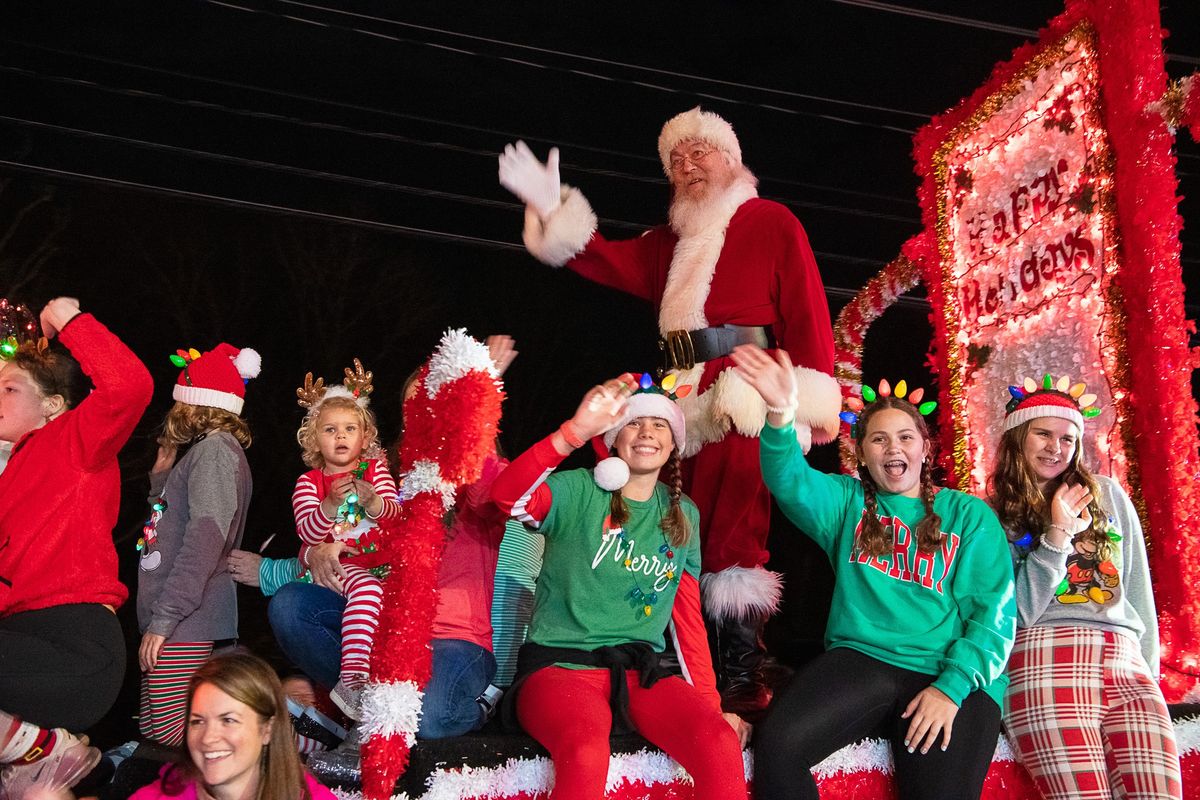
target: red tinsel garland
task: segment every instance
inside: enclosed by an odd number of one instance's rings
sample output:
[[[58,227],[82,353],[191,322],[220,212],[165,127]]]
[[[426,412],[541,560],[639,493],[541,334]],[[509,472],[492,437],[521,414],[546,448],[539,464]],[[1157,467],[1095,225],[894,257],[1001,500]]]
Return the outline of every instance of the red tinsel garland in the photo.
[[[1086,14],[1098,32],[1105,121],[1115,159],[1116,208],[1121,238],[1121,268],[1116,277],[1130,323],[1126,328],[1134,434],[1141,474],[1141,487],[1153,543],[1151,558],[1161,623],[1162,662],[1175,671],[1163,685],[1168,701],[1175,701],[1200,677],[1200,605],[1193,588],[1200,580],[1200,543],[1190,533],[1200,521],[1200,492],[1195,483],[1200,467],[1196,429],[1197,407],[1191,393],[1191,374],[1197,359],[1186,345],[1196,326],[1186,318],[1181,277],[1177,185],[1171,135],[1162,119],[1145,108],[1164,93],[1167,84],[1158,3],[1153,0],[1076,0],[1068,3],[1067,13]]]
[[[485,347],[455,330],[442,339],[442,345],[418,378],[416,395],[405,404],[406,433],[400,452],[400,469],[407,474],[401,488],[406,498],[399,519],[383,524],[391,571],[383,585],[383,605],[372,651],[371,681],[364,693],[364,730],[370,733],[362,748],[362,781],[365,795],[373,800],[390,799],[396,782],[406,767],[418,720],[419,696],[431,676],[430,634],[438,599],[437,581],[444,544],[443,517],[458,486],[478,480],[485,458],[493,452],[503,397],[499,382],[482,364],[491,365]],[[439,373],[455,373],[431,394],[426,388],[434,365],[440,358]]]

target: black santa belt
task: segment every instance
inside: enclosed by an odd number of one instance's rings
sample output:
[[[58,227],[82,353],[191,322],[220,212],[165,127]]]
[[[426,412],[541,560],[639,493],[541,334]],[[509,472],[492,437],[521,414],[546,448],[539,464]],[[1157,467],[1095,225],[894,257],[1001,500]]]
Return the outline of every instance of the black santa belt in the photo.
[[[658,346],[664,355],[664,365],[660,370],[660,374],[672,369],[681,370],[691,369],[698,363],[729,355],[736,346],[743,344],[754,344],[765,349],[773,347],[775,343],[769,326],[747,326],[728,324],[690,331],[684,330],[670,331],[658,339]]]

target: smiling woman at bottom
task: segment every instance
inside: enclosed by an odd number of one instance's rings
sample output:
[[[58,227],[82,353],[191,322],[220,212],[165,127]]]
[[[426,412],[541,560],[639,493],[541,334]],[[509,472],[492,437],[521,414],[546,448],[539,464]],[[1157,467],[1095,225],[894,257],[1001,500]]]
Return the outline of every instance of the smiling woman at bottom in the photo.
[[[247,653],[235,653],[212,658],[195,673],[188,690],[186,735],[177,764],[165,766],[155,782],[137,791],[130,800],[153,800],[166,797],[194,800],[333,800],[333,794],[306,772],[300,762],[281,685],[274,671],[260,659]]]

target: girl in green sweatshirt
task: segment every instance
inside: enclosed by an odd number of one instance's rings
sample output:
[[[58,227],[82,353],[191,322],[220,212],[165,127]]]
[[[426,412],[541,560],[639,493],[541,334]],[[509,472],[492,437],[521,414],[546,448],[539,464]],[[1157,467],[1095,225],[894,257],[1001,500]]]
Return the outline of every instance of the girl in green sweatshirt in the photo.
[[[931,440],[922,416],[911,402],[886,395],[866,406],[856,422],[860,479],[822,473],[807,465],[791,421],[798,394],[790,360],[782,351],[774,358],[754,346],[741,346],[733,352],[738,371],[765,399],[769,415],[761,436],[760,457],[765,482],[788,518],[827,552],[837,578],[826,636],[826,652],[800,670],[773,704],[755,737],[755,796],[761,800],[819,797],[810,769],[841,747],[874,735],[890,740],[900,798],[978,798],[997,742],[1005,681],[1003,672],[1015,631],[1015,604],[1005,536],[994,514],[980,499],[932,485]]]

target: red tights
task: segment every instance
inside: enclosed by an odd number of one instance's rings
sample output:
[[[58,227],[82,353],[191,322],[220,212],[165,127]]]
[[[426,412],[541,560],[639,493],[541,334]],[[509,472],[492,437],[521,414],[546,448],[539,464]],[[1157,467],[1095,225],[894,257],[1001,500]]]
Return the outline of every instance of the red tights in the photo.
[[[609,672],[597,669],[577,670],[549,666],[534,673],[522,685],[517,700],[517,715],[522,727],[550,751],[556,774],[551,800],[599,800],[604,798],[610,754],[609,736],[612,724]],[[702,700],[695,689],[679,677],[664,678],[649,689],[640,688],[635,671],[626,672],[630,701],[630,716],[639,733],[674,759],[694,778],[694,800],[744,800],[746,793],[742,756],[736,734],[718,712]]]

